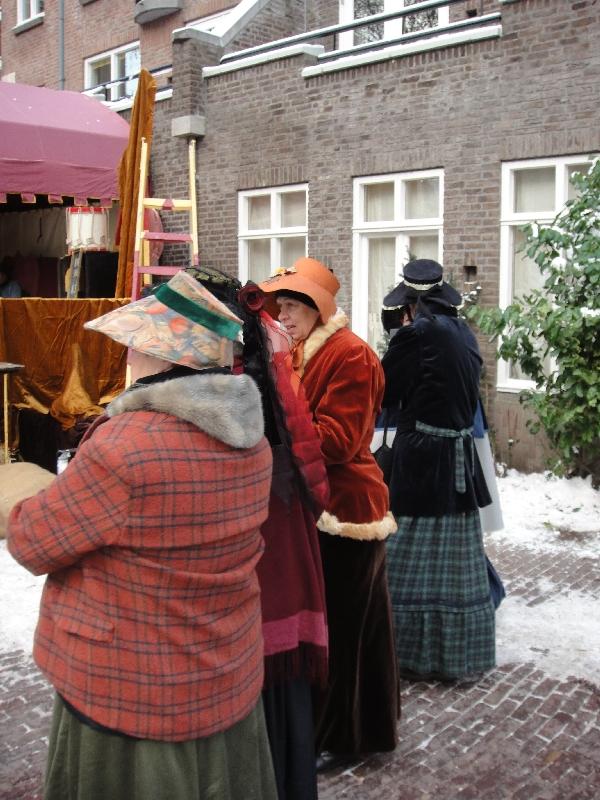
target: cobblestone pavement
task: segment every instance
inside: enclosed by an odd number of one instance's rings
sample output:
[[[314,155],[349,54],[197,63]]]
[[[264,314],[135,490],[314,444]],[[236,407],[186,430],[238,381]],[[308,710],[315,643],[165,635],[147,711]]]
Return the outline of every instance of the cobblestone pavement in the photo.
[[[319,778],[319,800],[548,800],[598,800],[600,796],[600,664],[590,666],[594,681],[583,679],[578,668],[578,648],[573,649],[573,676],[556,678],[539,667],[537,658],[504,663],[472,685],[444,685],[437,683],[402,683],[403,716],[399,724],[399,745],[394,753],[373,755],[344,771],[338,769]],[[26,653],[0,654],[0,800],[35,800],[41,797],[40,787],[46,752],[52,692]],[[487,549],[510,591],[504,606],[518,602],[529,608],[577,593],[597,602],[600,598],[600,577],[595,557],[578,554],[578,533],[564,552],[540,552],[490,544]],[[569,619],[557,619],[556,642],[560,642]]]

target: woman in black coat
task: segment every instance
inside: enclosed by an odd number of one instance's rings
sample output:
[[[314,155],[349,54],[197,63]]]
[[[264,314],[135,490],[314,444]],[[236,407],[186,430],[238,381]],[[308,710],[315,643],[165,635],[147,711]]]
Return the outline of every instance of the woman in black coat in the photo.
[[[393,466],[390,483],[390,502],[400,530],[387,544],[388,576],[391,593],[400,672],[406,676],[452,680],[483,672],[495,665],[495,632],[494,609],[490,595],[478,508],[491,502],[473,443],[473,422],[477,405],[481,360],[476,340],[466,323],[456,315],[461,296],[443,280],[442,267],[435,261],[422,259],[409,262],[404,268],[404,280],[384,299],[383,320],[387,329],[398,328],[382,361],[387,382],[383,406],[397,416],[397,431],[393,447]]]

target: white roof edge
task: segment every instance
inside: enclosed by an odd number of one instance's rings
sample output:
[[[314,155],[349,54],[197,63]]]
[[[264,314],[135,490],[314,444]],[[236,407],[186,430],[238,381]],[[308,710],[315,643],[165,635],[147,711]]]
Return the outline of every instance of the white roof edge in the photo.
[[[268,4],[271,0],[241,0],[221,22],[217,22],[212,32],[201,31],[197,29],[184,27],[174,30],[172,36],[173,40],[182,38],[182,34],[192,34],[191,38],[196,38],[209,44],[224,48],[228,45],[261,10]]]
[[[394,45],[380,50],[344,57],[314,66],[305,67],[302,71],[302,76],[306,78],[391,59],[465,43],[500,37],[502,33],[502,25],[494,25],[483,28],[446,34],[407,44]]]
[[[204,67],[202,71],[203,77],[210,77],[231,72],[237,71],[258,65],[264,63],[305,54],[317,57],[324,52],[324,47],[320,45],[301,44],[303,43],[287,47],[254,55],[249,57],[225,63],[221,65]]]

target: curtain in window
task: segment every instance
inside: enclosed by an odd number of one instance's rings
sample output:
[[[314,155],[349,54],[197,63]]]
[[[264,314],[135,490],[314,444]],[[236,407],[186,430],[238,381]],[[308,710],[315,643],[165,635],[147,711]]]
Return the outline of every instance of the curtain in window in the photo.
[[[519,299],[537,289],[542,289],[544,281],[543,276],[537,264],[527,256],[523,249],[526,242],[525,234],[517,227],[513,227],[511,232],[513,245],[512,264],[512,277],[513,299]],[[511,361],[509,365],[509,376],[514,379],[524,379],[531,380],[530,376],[523,372],[519,365]],[[550,372],[550,358],[545,360],[545,371]]]
[[[141,56],[139,48],[137,48],[127,51],[124,55],[124,75],[119,77],[138,75],[141,67]],[[123,88],[125,97],[131,97],[135,94],[137,87],[138,80],[136,77],[135,79],[126,81]]]
[[[281,227],[284,228],[306,226],[306,192],[302,191],[300,192],[286,192],[281,194]]]
[[[284,238],[280,240],[280,257],[281,263],[279,266],[290,268],[296,260],[302,257],[306,254],[306,240],[304,236],[300,237]]]
[[[396,237],[378,237],[367,239],[368,255],[368,342],[381,356],[385,351],[387,343],[381,323],[381,311],[383,298],[398,282],[396,266]]]
[[[364,215],[367,222],[382,221],[393,221],[394,217],[394,185],[391,181],[390,183],[370,184],[365,185],[365,193],[364,197],[365,203]]]
[[[250,240],[247,245],[248,247],[248,269],[249,279],[257,283],[266,280],[270,275],[270,239],[260,239],[256,240]]]
[[[540,168],[519,170],[514,173],[514,212],[520,212],[553,211],[555,207],[555,168],[553,166]]]
[[[269,195],[262,195],[248,198],[248,230],[262,230],[271,228],[271,200]]]
[[[405,192],[405,217],[408,219],[416,219],[437,218],[439,215],[439,179],[437,178],[429,178],[413,180],[408,180],[404,182]]]

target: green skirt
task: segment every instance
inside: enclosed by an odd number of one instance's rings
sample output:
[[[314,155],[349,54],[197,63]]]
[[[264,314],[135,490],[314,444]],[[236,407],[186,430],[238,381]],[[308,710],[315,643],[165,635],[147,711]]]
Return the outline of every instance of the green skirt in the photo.
[[[44,800],[277,800],[277,795],[261,700],[249,715],[226,731],[204,738],[175,743],[137,739],[95,730],[79,720],[67,710],[61,698],[56,697],[50,736]]]
[[[491,669],[495,666],[495,612],[491,599],[478,510],[439,517],[398,517],[398,532],[387,540],[387,567],[399,667],[401,674],[453,680]]]

